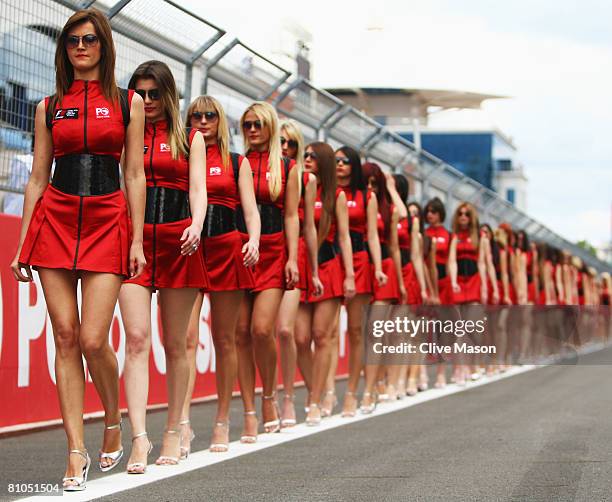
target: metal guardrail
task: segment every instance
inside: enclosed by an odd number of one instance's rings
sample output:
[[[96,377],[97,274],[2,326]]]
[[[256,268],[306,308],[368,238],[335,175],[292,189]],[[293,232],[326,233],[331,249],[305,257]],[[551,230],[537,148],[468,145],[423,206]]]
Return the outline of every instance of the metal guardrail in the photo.
[[[429,153],[417,150],[415,145],[334,96],[299,77],[292,78],[292,72],[280,66],[235,38],[225,45],[218,43],[225,35],[225,31],[170,0],[120,0],[115,2],[95,0],[4,0],[0,5],[0,152],[0,190],[18,193],[22,192],[29,173],[11,167],[16,156],[30,151],[33,128],[33,114],[37,102],[54,90],[53,54],[55,49],[54,39],[69,15],[79,8],[95,7],[108,14],[114,31],[117,54],[117,79],[124,86],[138,64],[149,59],[161,59],[171,67],[181,93],[183,110],[192,99],[194,89],[216,95],[225,107],[234,133],[238,134],[237,121],[245,106],[252,100],[269,100],[282,116],[290,117],[300,123],[308,140],[323,139],[335,146],[348,144],[387,169],[407,174],[413,182],[414,198],[422,202],[434,195],[439,195],[446,203],[449,215],[460,200],[468,200],[478,208],[482,220],[494,225],[506,220],[518,228],[524,228],[532,238],[545,241],[582,258],[584,262],[600,270],[612,271],[612,266],[595,258],[585,250],[564,239],[493,192]]]

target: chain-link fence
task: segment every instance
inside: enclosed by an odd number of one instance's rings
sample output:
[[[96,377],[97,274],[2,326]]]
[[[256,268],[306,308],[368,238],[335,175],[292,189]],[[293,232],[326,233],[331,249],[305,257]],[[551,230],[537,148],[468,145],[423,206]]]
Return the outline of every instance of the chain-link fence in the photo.
[[[300,123],[306,140],[324,139],[335,147],[346,143],[389,170],[405,173],[412,181],[414,199],[423,201],[437,195],[444,200],[450,213],[461,200],[471,201],[478,209],[482,220],[495,226],[504,220],[527,231],[532,238],[568,250],[599,270],[612,270],[610,265],[598,260],[583,249],[567,241],[521,211],[495,193],[427,152],[417,150],[414,145],[356,109],[264,57],[235,38],[226,40],[225,31],[169,0],[72,1],[68,0],[3,0],[0,4],[0,189],[5,193],[4,208],[11,197],[20,197],[30,172],[34,113],[37,103],[45,96],[54,93],[55,74],[53,64],[56,38],[66,19],[78,8],[95,7],[106,13],[111,20],[117,53],[116,75],[120,85],[125,86],[135,68],[145,60],[156,59],[166,62],[172,70],[181,93],[183,111],[195,95],[208,93],[218,98],[227,112],[233,134],[234,148],[241,150],[241,140],[237,126],[240,115],[253,100],[267,100],[274,104],[281,116],[290,117]]]

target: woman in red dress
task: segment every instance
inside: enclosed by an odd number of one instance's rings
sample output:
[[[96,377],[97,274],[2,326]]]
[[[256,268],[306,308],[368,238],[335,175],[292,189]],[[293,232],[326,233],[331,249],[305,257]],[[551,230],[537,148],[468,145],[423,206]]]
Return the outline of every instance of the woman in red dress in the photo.
[[[265,433],[280,431],[280,422],[276,399],[276,371],[277,359],[275,333],[275,326],[279,308],[285,289],[293,289],[298,283],[298,271],[297,258],[299,231],[298,207],[299,201],[299,174],[294,161],[281,157],[280,133],[276,111],[269,103],[257,102],[247,108],[240,121],[245,141],[246,156],[253,172],[255,193],[261,220],[260,257],[255,269],[255,286],[241,304],[236,336],[238,355],[238,376],[245,412],[245,424],[241,440],[247,443],[255,442],[257,437],[257,418],[255,410],[255,364],[259,372],[262,383],[262,413]],[[243,227],[244,240],[248,238]]]
[[[212,452],[226,452],[229,444],[229,409],[237,373],[237,358],[235,340],[237,313],[245,293],[255,285],[252,269],[259,256],[260,221],[256,205],[250,164],[245,157],[229,151],[230,137],[226,115],[220,103],[212,96],[200,96],[191,103],[187,112],[187,125],[202,132],[206,146],[206,169],[208,205],[201,246],[210,283],[208,289],[211,312],[211,331],[215,350],[217,399],[217,411],[210,448]],[[197,295],[189,325],[187,343],[188,358],[190,366],[190,380],[181,420],[182,458],[189,456],[191,440],[195,437],[190,424],[190,404],[196,377],[196,355],[199,342],[199,327],[204,294],[201,290]],[[239,204],[242,208],[248,231],[248,240],[244,244],[236,226],[236,209]]]
[[[301,301],[296,321],[296,343],[299,357],[297,362],[302,362],[312,357],[312,363],[300,368],[303,374],[310,371],[309,403],[306,425],[318,425],[321,420],[321,398],[330,368],[333,343],[337,344],[335,324],[343,297],[350,299],[355,295],[355,281],[346,197],[344,191],[336,185],[336,164],[332,148],[327,143],[315,142],[306,147],[305,160],[305,169],[316,176],[318,186],[314,206],[314,219],[317,229],[318,254],[317,258],[319,278],[322,284],[322,293],[316,288],[308,287],[301,292]],[[333,243],[337,240],[342,256],[342,261]],[[313,341],[315,347],[313,355],[310,348]]]
[[[117,87],[114,75],[115,52],[110,25],[106,17],[95,9],[77,11],[69,18],[58,39],[55,58],[56,74],[56,94],[37,105],[35,123],[35,149],[32,173],[26,188],[22,227],[17,254],[11,265],[14,276],[21,281],[33,281],[30,266],[38,271],[52,325],[56,351],[56,369],[57,387],[69,452],[63,487],[67,491],[84,490],[91,460],[84,446],[83,423],[83,403],[85,387],[84,357],[105,411],[104,439],[98,462],[101,470],[108,471],[117,465],[122,456],[120,426],[118,365],[115,354],[109,343],[109,330],[120,287],[124,277],[138,278],[145,264],[142,242],[145,196],[145,182],[142,157],[144,120],[142,99]],[[122,166],[128,202],[119,186],[119,161],[123,150],[126,154]],[[80,278],[82,298],[80,314],[77,301],[77,285]],[[55,169],[50,186],[51,164],[55,158]],[[131,230],[128,216],[128,204],[131,217]]]
[[[167,365],[168,413],[160,455],[156,463],[160,465],[173,465],[179,463],[180,453],[179,423],[189,376],[186,349],[186,334],[190,315],[198,290],[209,286],[201,253],[197,252],[206,210],[206,180],[204,174],[204,141],[201,134],[193,129],[188,136],[180,119],[178,92],[172,73],[166,64],[160,61],[147,61],[139,66],[132,75],[128,87],[144,98],[145,122],[144,140],[147,189],[144,234],[144,247],[147,264],[141,276],[124,282],[119,297],[126,338],[125,388],[133,437],[133,446],[127,469],[129,474],[144,474],[146,467],[146,454],[152,448],[146,432],[146,407],[148,395],[148,366],[151,341],[151,302],[153,293],[157,291],[163,334],[163,341]]]

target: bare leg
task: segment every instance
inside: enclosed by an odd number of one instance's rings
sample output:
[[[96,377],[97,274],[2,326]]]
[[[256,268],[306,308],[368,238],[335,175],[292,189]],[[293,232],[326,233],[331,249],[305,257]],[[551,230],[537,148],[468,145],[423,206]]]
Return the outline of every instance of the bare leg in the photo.
[[[152,289],[135,284],[123,284],[119,294],[119,303],[126,335],[126,357],[124,371],[124,385],[132,434],[133,437],[146,431],[146,408],[148,399],[149,379],[149,357],[151,345],[151,307]],[[131,454],[127,464],[141,463],[146,464],[146,457],[150,443],[147,437],[143,435],[133,439]],[[138,472],[144,471],[138,465]]]
[[[77,283],[76,276],[71,271],[55,269],[39,268],[38,272],[42,285],[48,310],[52,325],[56,352],[55,357],[55,366],[56,382],[63,424],[68,442],[68,450],[75,449],[84,450],[83,417],[83,407],[85,384],[81,350],[79,344],[79,318],[76,293]],[[69,455],[65,477],[80,476],[84,465],[86,461],[79,455]],[[67,482],[66,486],[76,483]]]
[[[331,416],[334,407],[337,403],[337,399],[335,393],[335,384],[338,361],[339,354],[340,314],[340,307],[338,310],[334,325],[332,329],[336,343],[332,343],[330,347],[330,365],[324,387],[324,394],[321,409],[321,417]]]
[[[296,319],[295,332],[295,337],[297,353],[297,359],[298,365],[309,394],[312,392],[312,371],[313,359],[311,330],[312,318],[312,304],[306,304],[300,303]],[[308,396],[307,404],[310,404],[310,399]]]
[[[159,458],[155,463],[162,464],[171,464],[176,462],[161,457],[180,458],[180,441],[179,424],[187,390],[189,373],[186,350],[187,329],[198,289],[193,288],[169,289],[159,289],[159,300],[161,311],[161,318],[164,337],[164,347],[166,359],[167,371],[166,375],[168,399],[168,412],[166,427]],[[178,431],[171,434],[167,431]]]
[[[258,422],[255,412],[255,396],[254,392],[255,384],[255,367],[250,327],[251,313],[253,305],[253,296],[250,294],[246,294],[241,303],[236,330],[236,345],[238,364],[238,378],[245,412],[244,421],[244,426],[242,434],[242,438],[250,438],[247,442],[253,442],[253,438],[256,438]]]

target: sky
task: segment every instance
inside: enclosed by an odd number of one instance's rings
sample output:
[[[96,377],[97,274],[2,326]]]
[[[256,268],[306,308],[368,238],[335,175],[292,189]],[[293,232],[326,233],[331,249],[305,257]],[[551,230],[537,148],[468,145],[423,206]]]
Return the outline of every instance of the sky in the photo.
[[[612,2],[605,0],[443,0],[311,1],[307,3],[281,2],[277,0],[259,0],[256,4],[236,1],[211,3],[188,0],[181,4],[228,31],[227,41],[236,36],[253,48],[277,61],[281,25],[289,19],[305,27],[313,36],[311,56],[314,82],[319,87],[374,86],[463,90],[509,96],[505,99],[485,102],[479,117],[469,113],[438,118],[436,124],[447,120],[471,126],[484,119],[513,138],[528,179],[528,213],[571,241],[586,239],[598,246],[611,239],[612,187],[612,142],[609,138],[612,106],[612,31],[608,28],[612,13]]]

